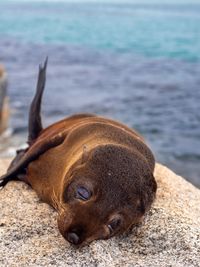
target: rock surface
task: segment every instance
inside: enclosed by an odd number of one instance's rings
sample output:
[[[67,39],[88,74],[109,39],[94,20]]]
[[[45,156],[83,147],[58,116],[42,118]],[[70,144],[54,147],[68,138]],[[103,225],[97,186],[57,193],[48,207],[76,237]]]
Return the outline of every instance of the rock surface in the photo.
[[[41,202],[31,188],[20,182],[11,182],[4,189],[0,191],[0,266],[112,266],[143,266],[147,267],[166,266],[200,266],[200,190],[195,187],[162,165],[157,164],[155,174],[158,185],[157,198],[150,212],[146,215],[145,220],[140,226],[133,228],[131,232],[122,236],[113,238],[109,240],[95,241],[88,246],[80,249],[75,249],[66,242],[58,232],[56,218],[56,212],[46,204]],[[10,160],[0,160],[0,173],[4,172]]]

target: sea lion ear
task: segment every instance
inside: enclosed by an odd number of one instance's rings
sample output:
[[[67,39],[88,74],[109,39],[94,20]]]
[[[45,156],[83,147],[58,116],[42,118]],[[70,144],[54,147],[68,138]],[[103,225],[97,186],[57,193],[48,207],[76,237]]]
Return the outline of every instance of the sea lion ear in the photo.
[[[83,147],[82,158],[81,163],[83,164],[88,160],[89,154],[88,150],[87,145],[84,145]]]

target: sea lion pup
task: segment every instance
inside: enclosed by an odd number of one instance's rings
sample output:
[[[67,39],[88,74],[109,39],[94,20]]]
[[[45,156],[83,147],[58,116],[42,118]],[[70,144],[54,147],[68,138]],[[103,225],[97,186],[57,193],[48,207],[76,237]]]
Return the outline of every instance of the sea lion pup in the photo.
[[[143,139],[137,132],[118,122],[94,115],[86,114],[80,114],[69,117],[43,129],[40,114],[40,106],[45,83],[47,59],[42,67],[40,66],[36,93],[30,108],[29,121],[28,149],[18,151],[7,172],[1,179],[1,187],[5,186],[10,180],[20,180],[30,185],[42,200],[55,208],[58,212],[58,227],[64,238],[74,245],[86,244],[96,239],[106,239],[123,232],[141,220],[145,212],[150,208],[155,196],[157,186],[153,174],[155,161],[152,153],[145,143]]]

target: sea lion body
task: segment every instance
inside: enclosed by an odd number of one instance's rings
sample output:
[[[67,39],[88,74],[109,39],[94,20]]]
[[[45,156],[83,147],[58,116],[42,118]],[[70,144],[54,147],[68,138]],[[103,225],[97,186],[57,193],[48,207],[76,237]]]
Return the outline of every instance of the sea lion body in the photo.
[[[145,212],[150,208],[155,197],[157,186],[153,174],[155,163],[154,156],[142,137],[135,131],[117,121],[90,114],[77,114],[55,123],[43,130],[40,114],[41,99],[45,85],[47,59],[44,66],[40,68],[36,93],[30,107],[29,118],[28,148],[17,151],[17,155],[11,163],[6,174],[1,177],[0,186],[5,186],[10,180],[19,180],[31,185],[41,199],[55,208],[58,212],[58,227],[64,238],[74,245],[86,244],[96,239],[105,239],[125,231],[133,225],[141,221]]]
[[[80,160],[83,156],[84,149],[86,149],[87,153],[98,146],[113,144],[117,146],[123,146],[137,153],[146,160],[148,159],[149,168],[153,171],[154,169],[155,161],[151,152],[144,142],[144,140],[137,132],[118,122],[105,118],[90,114],[81,114],[72,116],[54,124],[42,131],[36,142],[32,146],[31,150],[46,138],[52,139],[59,134],[65,135],[65,141],[60,145],[54,148],[50,149],[39,157],[39,158],[28,165],[27,172],[27,181],[38,194],[42,200],[54,206],[52,201],[53,191],[58,196],[63,193],[63,184],[65,175],[76,161]],[[60,173],[58,176],[58,169]]]

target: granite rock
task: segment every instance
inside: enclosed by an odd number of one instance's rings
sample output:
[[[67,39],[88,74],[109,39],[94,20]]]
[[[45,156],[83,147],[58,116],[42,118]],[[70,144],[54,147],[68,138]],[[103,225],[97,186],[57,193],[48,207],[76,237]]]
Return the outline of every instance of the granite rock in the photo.
[[[57,228],[56,213],[51,207],[40,201],[34,191],[28,186],[21,182],[10,182],[4,189],[0,191],[0,266],[112,266],[143,266],[147,267],[166,266],[200,266],[200,190],[196,188],[188,182],[164,166],[156,164],[155,174],[158,185],[157,197],[151,209],[145,217],[144,222],[127,233],[121,236],[106,240],[95,241],[89,245],[80,249],[76,249],[63,239]],[[0,173],[4,173],[10,160],[0,160]]]

